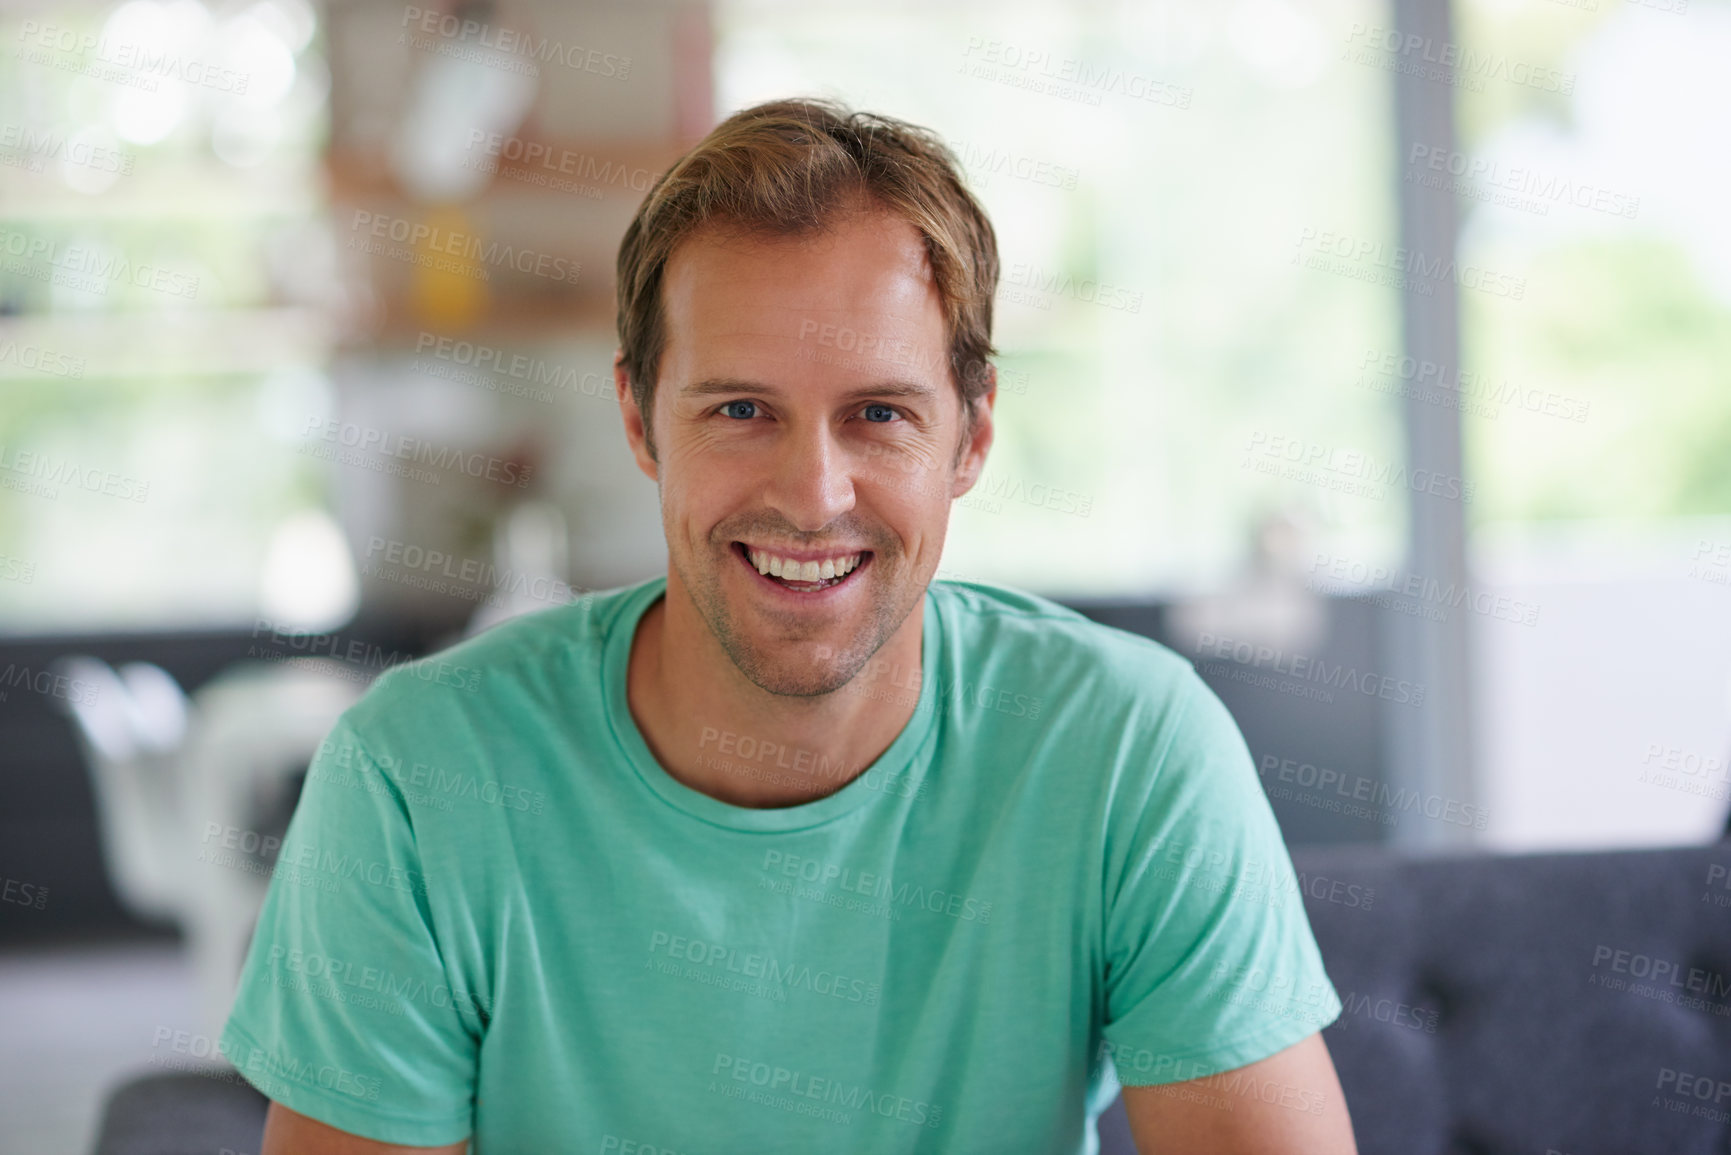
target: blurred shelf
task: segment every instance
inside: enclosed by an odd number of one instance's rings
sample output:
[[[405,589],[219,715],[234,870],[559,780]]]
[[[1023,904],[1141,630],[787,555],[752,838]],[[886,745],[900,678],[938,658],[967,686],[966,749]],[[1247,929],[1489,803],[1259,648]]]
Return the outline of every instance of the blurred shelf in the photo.
[[[350,271],[364,277],[374,303],[371,321],[340,338],[345,351],[373,347],[412,352],[426,333],[491,345],[544,341],[562,335],[613,336],[615,321],[613,269],[621,236],[649,187],[690,145],[677,141],[551,140],[511,137],[514,159],[475,148],[473,162],[495,166],[481,192],[461,203],[442,206],[412,200],[393,175],[383,151],[333,150],[326,158],[332,218],[340,248],[350,252]],[[557,259],[581,270],[573,282],[523,274],[502,263],[486,266],[484,284],[461,289],[433,274],[419,273],[403,251],[408,246],[371,231],[387,216],[395,232],[407,231],[400,221],[468,234],[516,252]],[[433,241],[426,252],[436,257],[441,241]],[[360,213],[377,214],[370,224]]]
[[[336,341],[331,318],[305,307],[92,314],[46,314],[0,318],[0,348],[47,350],[56,355],[80,359],[83,365],[77,375],[51,374],[21,366],[19,355],[0,359],[0,380],[68,383],[107,377],[214,376],[265,372],[288,365],[321,365]]]
[[[628,198],[633,206],[646,194],[649,186],[691,146],[677,141],[540,140],[518,137],[510,140],[523,145],[525,155],[534,150],[535,161],[490,155],[480,147],[472,151],[476,164],[498,166],[477,201],[507,193],[520,193],[580,201],[588,198],[539,181],[557,178],[575,186],[599,188],[605,199]],[[383,153],[335,150],[326,155],[326,170],[329,175],[329,196],[333,201],[387,205],[415,204],[391,172]]]
[[[9,221],[38,221],[84,225],[91,222],[186,219],[206,222],[222,217],[248,221],[262,217],[311,215],[323,211],[327,179],[315,156],[295,164],[286,164],[241,171],[211,158],[158,158],[129,155],[133,170],[117,176],[110,186],[98,193],[82,193],[61,182],[51,161],[39,173],[11,165],[0,165],[0,214]]]
[[[416,316],[405,307],[388,309],[377,327],[364,332],[352,332],[339,337],[336,348],[341,352],[374,351],[385,354],[414,354],[425,334],[503,348],[515,345],[534,345],[559,337],[593,337],[599,334],[612,341],[615,334],[615,301],[611,295],[585,294],[567,298],[513,298],[467,322],[434,321]]]

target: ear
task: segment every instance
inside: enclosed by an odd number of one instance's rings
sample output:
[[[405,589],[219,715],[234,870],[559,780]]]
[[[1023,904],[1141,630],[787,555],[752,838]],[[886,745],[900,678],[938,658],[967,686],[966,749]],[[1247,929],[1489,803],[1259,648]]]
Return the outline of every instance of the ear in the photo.
[[[996,393],[996,367],[988,364],[986,368],[987,390],[973,402],[974,419],[972,430],[960,451],[956,473],[952,486],[952,500],[964,496],[971,490],[983,470],[987,453],[993,441],[993,409]]]
[[[650,480],[659,482],[657,462],[649,447],[650,433],[645,428],[641,413],[633,397],[629,375],[625,367],[622,349],[617,349],[613,367],[617,402],[620,406],[627,442],[639,468]]]

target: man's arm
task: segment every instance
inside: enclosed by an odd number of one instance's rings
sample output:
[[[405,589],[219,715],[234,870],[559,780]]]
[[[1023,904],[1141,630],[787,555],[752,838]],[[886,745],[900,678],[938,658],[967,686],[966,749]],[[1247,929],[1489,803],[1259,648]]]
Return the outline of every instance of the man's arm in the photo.
[[[1327,1046],[1318,1032],[1271,1056],[1238,1069],[1198,1079],[1162,1085],[1123,1087],[1122,1095],[1135,1144],[1140,1155],[1357,1155],[1349,1114]]]
[[[464,1155],[469,1145],[468,1139],[440,1147],[401,1146],[376,1141],[334,1128],[290,1109],[278,1102],[271,1101],[259,1155],[418,1155]]]

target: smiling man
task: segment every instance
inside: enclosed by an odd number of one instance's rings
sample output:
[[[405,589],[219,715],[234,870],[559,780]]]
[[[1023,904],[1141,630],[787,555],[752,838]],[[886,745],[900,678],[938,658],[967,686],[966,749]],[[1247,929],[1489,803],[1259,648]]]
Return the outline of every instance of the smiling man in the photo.
[[[994,584],[935,580],[952,504],[977,482],[993,438],[992,302],[999,268],[993,230],[940,141],[917,127],[822,102],[789,100],[742,111],[722,124],[655,184],[620,247],[617,388],[629,450],[659,493],[669,572],[504,624],[438,657],[481,674],[472,682],[393,670],[339,721],[308,774],[220,1046],[272,1100],[265,1154],[402,1150],[660,1153],[1093,1153],[1097,1117],[1121,1088],[1140,1151],[1351,1155],[1351,1123],[1320,1031],[1341,1012],[1308,926],[1292,868],[1242,738],[1222,705],[1177,654],[1029,593]]]

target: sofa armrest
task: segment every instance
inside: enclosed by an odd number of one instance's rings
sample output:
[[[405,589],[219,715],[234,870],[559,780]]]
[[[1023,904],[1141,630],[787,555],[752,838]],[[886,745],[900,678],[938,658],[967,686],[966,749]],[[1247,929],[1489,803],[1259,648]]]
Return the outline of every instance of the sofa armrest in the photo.
[[[230,1067],[212,1065],[208,1073],[156,1072],[135,1076],[113,1089],[107,1097],[93,1155],[258,1155],[270,1101]]]

